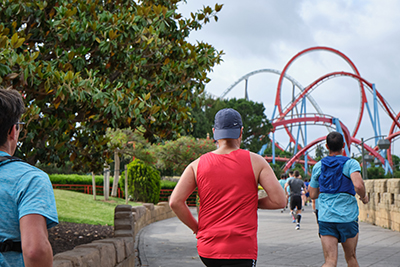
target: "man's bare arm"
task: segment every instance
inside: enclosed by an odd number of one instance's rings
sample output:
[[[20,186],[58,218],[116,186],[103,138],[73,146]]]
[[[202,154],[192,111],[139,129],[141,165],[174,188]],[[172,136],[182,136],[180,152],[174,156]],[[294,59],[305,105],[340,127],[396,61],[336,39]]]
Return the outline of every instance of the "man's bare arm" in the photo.
[[[28,214],[30,215],[23,216],[20,220],[21,243],[23,254],[24,262],[26,267],[49,267],[53,266],[53,253],[51,245],[48,239],[48,233],[47,229],[46,220],[42,215],[36,214]]]
[[[172,193],[169,202],[171,208],[180,220],[192,230],[195,235],[198,229],[198,223],[187,206],[186,201],[190,194],[194,191],[196,187],[195,174],[193,167],[193,162],[185,169],[178,183]]]
[[[309,185],[309,194],[311,199],[317,199],[319,195],[320,191],[319,192],[319,188],[315,188]]]
[[[366,193],[364,182],[360,173],[359,171],[351,173],[350,177],[353,183],[356,193],[360,196],[360,200],[365,204],[367,204],[369,201],[368,197]]]
[[[252,164],[257,166],[259,171],[258,182],[263,188],[267,194],[267,197],[262,198],[258,200],[258,207],[262,209],[280,209],[286,207],[286,198],[285,193],[278,181],[273,171],[267,162],[263,158],[258,155],[252,155]]]

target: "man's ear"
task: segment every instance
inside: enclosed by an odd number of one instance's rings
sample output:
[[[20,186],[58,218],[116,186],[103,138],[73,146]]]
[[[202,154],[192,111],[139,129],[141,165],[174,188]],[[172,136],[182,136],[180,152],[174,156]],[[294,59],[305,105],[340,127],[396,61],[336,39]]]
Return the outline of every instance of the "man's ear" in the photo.
[[[243,129],[244,129],[242,125],[240,132],[240,134],[239,138],[243,138]]]
[[[9,138],[11,138],[11,140],[17,140],[18,142],[19,135],[19,131],[17,130],[17,126],[15,123],[10,130],[8,137]]]
[[[325,144],[326,147],[329,151],[329,148],[327,144]]]

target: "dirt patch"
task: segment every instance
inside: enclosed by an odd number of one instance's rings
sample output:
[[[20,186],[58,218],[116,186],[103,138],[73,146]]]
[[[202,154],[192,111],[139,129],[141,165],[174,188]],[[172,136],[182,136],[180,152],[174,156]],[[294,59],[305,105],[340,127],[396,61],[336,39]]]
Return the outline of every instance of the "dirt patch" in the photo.
[[[53,255],[70,250],[79,245],[90,243],[93,241],[108,238],[112,238],[114,235],[113,226],[94,225],[86,224],[81,224],[65,222],[61,222],[56,226],[48,230],[49,236],[49,240],[52,246],[53,250]]]

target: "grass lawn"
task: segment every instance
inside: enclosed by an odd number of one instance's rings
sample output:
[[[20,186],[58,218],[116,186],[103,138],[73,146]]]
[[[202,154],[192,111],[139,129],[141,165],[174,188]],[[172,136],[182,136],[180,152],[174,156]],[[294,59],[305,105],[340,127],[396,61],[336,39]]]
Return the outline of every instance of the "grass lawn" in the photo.
[[[55,189],[54,191],[59,221],[90,224],[97,225],[114,225],[114,210],[117,205],[125,204],[125,199],[110,197],[108,201],[104,201],[104,196],[96,196],[96,200],[93,199],[93,195],[85,194],[71,191]],[[143,204],[129,201],[128,204],[134,206],[139,206]]]

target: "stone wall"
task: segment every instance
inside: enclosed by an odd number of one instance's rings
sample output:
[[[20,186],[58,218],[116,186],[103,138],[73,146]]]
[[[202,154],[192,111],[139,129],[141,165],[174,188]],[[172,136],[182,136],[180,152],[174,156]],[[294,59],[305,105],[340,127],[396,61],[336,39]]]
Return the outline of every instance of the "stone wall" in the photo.
[[[144,227],[151,223],[176,216],[170,208],[167,202],[161,202],[156,205],[147,203],[142,206],[119,205],[115,208],[114,221],[114,238],[98,240],[91,243],[78,246],[72,250],[54,255],[53,267],[79,267],[83,266],[88,267],[122,267],[135,266],[135,238],[137,233]]]
[[[359,220],[397,231],[400,231],[400,179],[379,179],[377,180],[366,180],[365,183],[366,191],[369,197],[370,201],[369,203],[365,205],[359,200],[358,200],[360,212]]]

